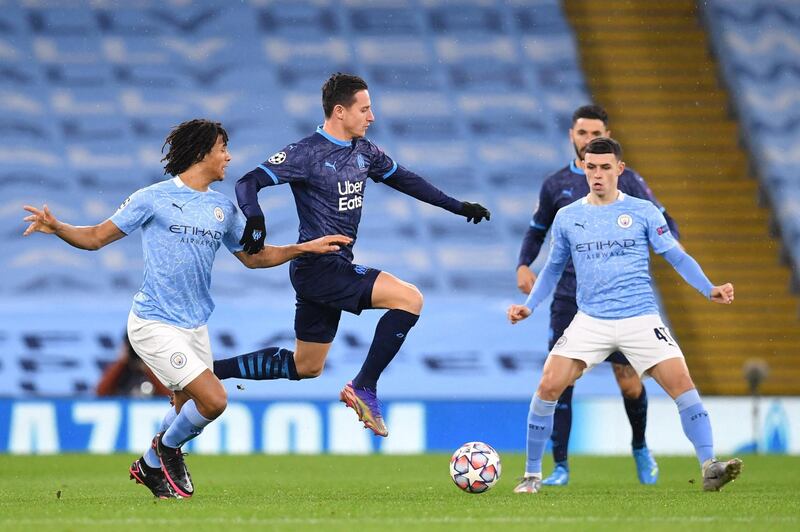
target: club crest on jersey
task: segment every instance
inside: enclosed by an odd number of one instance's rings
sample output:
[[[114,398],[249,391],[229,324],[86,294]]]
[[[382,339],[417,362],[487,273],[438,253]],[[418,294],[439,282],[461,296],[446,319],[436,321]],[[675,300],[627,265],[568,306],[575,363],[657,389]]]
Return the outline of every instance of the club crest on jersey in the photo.
[[[633,222],[632,217],[628,214],[623,214],[618,217],[617,222],[618,226],[624,229],[625,229],[629,228],[632,224]]]
[[[366,166],[363,156],[359,153],[356,158],[357,162],[358,168],[363,170]]]
[[[181,369],[186,365],[187,361],[186,357],[183,353],[177,352],[171,355],[170,360],[171,365],[177,369]]]
[[[269,163],[277,165],[283,163],[286,159],[286,154],[284,151],[280,151],[271,156],[268,160]]]
[[[215,207],[214,210],[214,215],[217,221],[222,222],[224,221],[224,214],[223,210],[219,207]]]

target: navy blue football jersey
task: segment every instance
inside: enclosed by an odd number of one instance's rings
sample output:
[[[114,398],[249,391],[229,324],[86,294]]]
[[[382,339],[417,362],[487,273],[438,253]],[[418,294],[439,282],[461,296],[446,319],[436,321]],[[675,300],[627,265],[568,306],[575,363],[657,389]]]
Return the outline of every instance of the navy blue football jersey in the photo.
[[[569,165],[557,171],[546,178],[541,188],[539,202],[523,241],[517,265],[529,266],[536,258],[559,209],[573,203],[589,194],[589,188],[584,171],[576,166],[573,159]],[[678,229],[674,220],[666,213],[665,209],[656,199],[644,179],[632,169],[626,168],[618,179],[618,189],[628,195],[652,202],[664,216],[673,236],[678,239]],[[575,270],[570,258],[555,291],[555,298],[576,300],[576,283]]]
[[[318,127],[315,133],[295,143],[290,144],[269,158],[237,182],[236,193],[239,205],[246,217],[263,215],[257,200],[258,189],[289,182],[294,196],[300,225],[298,243],[306,242],[326,235],[341,234],[352,238],[354,243],[336,252],[352,262],[352,247],[355,243],[368,179],[385,184],[418,199],[458,214],[462,208],[461,202],[449,197],[419,176],[400,166],[373,143],[363,137],[347,141],[337,139]]]

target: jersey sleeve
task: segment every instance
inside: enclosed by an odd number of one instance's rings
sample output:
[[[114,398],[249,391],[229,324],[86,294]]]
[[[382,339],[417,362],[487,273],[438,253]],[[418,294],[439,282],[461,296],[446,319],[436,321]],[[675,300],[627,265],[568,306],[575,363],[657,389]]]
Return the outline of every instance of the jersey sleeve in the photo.
[[[547,232],[552,224],[557,210],[556,210],[549,180],[542,185],[540,192],[539,201],[523,240],[518,259],[518,267],[523,265],[530,266],[539,254]]]
[[[664,216],[655,205],[649,203],[645,211],[647,230],[647,238],[656,254],[662,254],[674,247],[677,246],[677,242],[673,236]]]
[[[290,144],[257,166],[266,176],[264,180],[264,186],[268,186],[305,180],[308,175],[307,169],[308,157],[307,148],[301,144]]]
[[[398,170],[398,164],[391,158],[387,155],[377,146],[371,142],[367,141],[369,161],[368,177],[377,182],[382,182],[393,175]]]
[[[556,214],[558,210],[556,206],[554,197],[552,191],[552,181],[548,180],[542,186],[537,207],[531,221],[530,226],[546,232],[553,225]]]
[[[571,257],[570,245],[569,238],[564,227],[563,216],[556,215],[551,230],[551,235],[550,252],[549,257],[553,257],[553,262],[566,264]]]
[[[562,219],[560,216],[556,216],[551,231],[551,247],[549,256],[545,265],[540,272],[531,292],[526,300],[525,305],[534,310],[553,290],[556,286],[563,272],[570,257],[570,245],[566,234],[563,228],[563,224],[558,221]]]
[[[307,169],[308,159],[307,148],[301,144],[291,144],[270,157],[238,180],[235,187],[235,192],[239,206],[246,217],[263,216],[263,213],[258,203],[258,191],[265,187],[286,183],[301,181],[306,179],[308,175]]]
[[[140,189],[127,198],[120,206],[116,212],[109,218],[122,232],[128,235],[145,224],[153,217],[154,211],[154,194],[152,190],[144,189]]]
[[[230,252],[234,254],[243,250],[243,246],[239,244],[241,236],[244,232],[245,226],[245,221],[244,217],[235,206],[231,203],[229,212],[227,215],[229,218],[229,222],[227,225],[226,231],[223,236],[223,243]]]

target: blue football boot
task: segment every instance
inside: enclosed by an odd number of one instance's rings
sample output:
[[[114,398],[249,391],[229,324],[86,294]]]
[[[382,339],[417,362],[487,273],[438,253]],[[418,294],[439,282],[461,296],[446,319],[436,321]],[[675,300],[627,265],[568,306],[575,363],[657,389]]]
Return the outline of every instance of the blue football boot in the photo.
[[[654,484],[658,481],[659,470],[658,466],[647,446],[642,448],[633,450],[633,455],[636,465],[638,478],[641,484],[650,485]]]
[[[542,481],[542,485],[553,486],[566,486],[569,481],[569,470],[566,463],[557,463],[551,475]]]

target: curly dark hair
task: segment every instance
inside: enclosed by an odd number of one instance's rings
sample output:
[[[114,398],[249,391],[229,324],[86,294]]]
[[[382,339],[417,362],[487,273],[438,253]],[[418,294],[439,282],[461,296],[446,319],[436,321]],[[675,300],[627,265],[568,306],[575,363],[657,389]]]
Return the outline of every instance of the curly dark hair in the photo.
[[[228,135],[221,123],[203,119],[194,119],[182,123],[172,129],[166,139],[161,151],[164,153],[164,149],[169,145],[169,150],[161,160],[166,162],[163,173],[175,176],[185,171],[194,164],[201,161],[212,149],[221,134],[224,144],[228,143]]]

